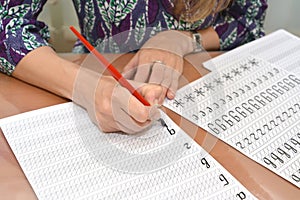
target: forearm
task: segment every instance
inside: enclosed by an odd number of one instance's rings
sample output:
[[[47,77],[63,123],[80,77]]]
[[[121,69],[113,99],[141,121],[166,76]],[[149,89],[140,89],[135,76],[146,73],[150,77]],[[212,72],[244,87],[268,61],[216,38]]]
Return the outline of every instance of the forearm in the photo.
[[[13,76],[21,80],[44,89],[66,98],[71,99],[73,90],[73,84],[76,78],[77,72],[79,66],[69,61],[65,60],[61,58],[54,52],[52,48],[46,46],[44,47],[40,47],[32,51],[25,56],[18,64],[12,75]]]
[[[217,33],[214,29],[213,27],[209,27],[209,28],[197,31],[201,34],[202,40],[202,45],[204,49],[208,51],[219,50],[220,48],[220,41],[219,37]]]

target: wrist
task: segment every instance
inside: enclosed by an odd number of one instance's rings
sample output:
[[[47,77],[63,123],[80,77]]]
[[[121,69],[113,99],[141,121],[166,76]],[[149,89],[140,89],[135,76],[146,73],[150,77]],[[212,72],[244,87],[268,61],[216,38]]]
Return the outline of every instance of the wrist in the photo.
[[[193,46],[193,53],[197,53],[202,51],[204,50],[202,42],[202,36],[199,32],[195,31],[191,31],[191,34]]]
[[[213,27],[207,27],[209,28],[198,30],[197,33],[199,33],[201,36],[201,45],[203,49],[204,50],[208,51],[212,51],[219,50],[220,46],[220,41],[219,37],[217,33],[214,29]],[[192,35],[191,36],[192,38]]]
[[[167,31],[163,31],[151,38],[143,45],[142,49],[153,49],[166,51],[177,55],[181,57],[193,51],[192,43],[192,39],[189,34],[185,31],[175,30],[169,30]]]

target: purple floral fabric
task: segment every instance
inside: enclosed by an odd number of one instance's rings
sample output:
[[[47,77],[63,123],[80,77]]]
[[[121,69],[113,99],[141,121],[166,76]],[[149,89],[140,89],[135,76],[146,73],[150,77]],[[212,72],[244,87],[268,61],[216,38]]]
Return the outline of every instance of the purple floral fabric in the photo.
[[[212,16],[209,16],[205,19],[191,23],[187,23],[176,19],[172,16],[172,0],[87,0],[73,0],[74,6],[79,20],[79,24],[82,34],[95,46],[102,52],[119,52],[135,50],[139,48],[149,37],[160,31],[168,29],[183,30],[197,30],[213,26],[217,32],[220,38],[221,50],[228,50],[258,38],[264,35],[263,24],[267,7],[267,0],[234,0],[232,4],[225,10]],[[48,42],[50,35],[47,27],[44,23],[37,20],[37,17],[47,0],[0,0],[0,71],[10,75],[14,70],[19,61],[30,51],[41,46],[49,45]],[[82,53],[87,51],[80,42],[77,42],[73,51]]]

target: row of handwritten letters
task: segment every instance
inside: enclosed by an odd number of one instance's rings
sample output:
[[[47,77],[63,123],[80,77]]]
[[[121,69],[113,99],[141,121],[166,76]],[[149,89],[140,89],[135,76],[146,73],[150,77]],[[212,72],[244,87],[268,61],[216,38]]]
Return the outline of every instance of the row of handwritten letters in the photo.
[[[249,55],[246,57],[232,61],[229,66],[218,67],[212,72],[202,78],[191,83],[182,88],[178,91],[175,99],[171,101],[165,101],[164,105],[217,137],[243,153],[247,156],[299,187],[300,185],[300,90],[300,79],[296,75],[285,70],[260,58]]]

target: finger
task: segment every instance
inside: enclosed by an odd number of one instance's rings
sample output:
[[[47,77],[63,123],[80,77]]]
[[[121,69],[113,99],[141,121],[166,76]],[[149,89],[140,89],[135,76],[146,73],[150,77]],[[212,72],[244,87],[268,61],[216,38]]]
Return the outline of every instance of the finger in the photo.
[[[154,112],[155,110],[152,111],[152,107],[146,106],[145,106],[126,89],[123,87],[119,86],[114,89],[112,97],[112,102],[113,114],[118,116],[118,112],[124,111],[131,118],[133,118],[136,123],[144,123],[147,121],[152,119],[154,114],[157,114],[158,111]]]
[[[172,74],[170,87],[169,88],[167,93],[167,97],[170,99],[173,99],[175,96],[175,94],[178,88],[179,79],[181,75],[181,73],[180,73],[175,70],[174,70]]]
[[[152,122],[160,118],[160,114],[157,108],[155,107],[147,107],[142,105],[143,109],[144,107],[144,112],[141,112],[141,109],[137,109],[137,105],[141,104],[135,97],[131,97],[129,101],[129,105],[118,104],[122,107],[114,112],[115,120],[119,130],[120,130],[129,134],[134,134],[140,132],[144,130],[150,126]]]
[[[155,105],[162,104],[162,103],[165,98],[166,97],[168,88],[166,88],[160,85],[156,84],[151,84],[138,82],[136,81],[128,80],[129,83],[151,104],[149,105]]]
[[[164,100],[167,95],[168,88],[162,86],[162,94],[160,96],[160,98],[159,98],[157,103],[160,105],[162,104]]]
[[[163,81],[164,77],[165,69],[165,65],[162,63],[158,62],[154,62],[152,67],[152,71],[149,79],[149,83],[159,84]]]
[[[133,96],[130,100],[130,101],[129,105],[126,105],[122,104],[122,109],[126,112],[138,123],[142,124],[148,121],[159,119],[160,115],[160,113],[157,107],[155,106],[145,106],[138,100],[134,97]]]
[[[161,83],[162,86],[168,88],[170,87],[172,80],[172,74],[174,70],[175,69],[170,68],[172,67],[166,66],[165,67],[164,72],[165,70],[163,81]]]
[[[142,130],[144,125],[151,123],[146,120],[141,120],[139,116],[137,119],[137,120],[129,114],[130,110],[129,112],[130,101],[127,97],[126,99],[122,99],[114,100],[112,101],[113,117],[119,130],[120,130],[127,133],[134,133],[138,132]],[[139,111],[139,109],[136,110]]]
[[[158,105],[162,104],[163,101],[166,96],[167,92],[167,88],[164,87],[160,85],[152,84],[147,84],[149,85],[145,85],[141,90],[142,95],[148,100],[151,105]]]
[[[140,123],[134,120],[128,113],[123,110],[123,111],[117,113],[116,120],[118,126],[120,130],[129,134],[132,134],[140,132],[148,127],[151,123],[151,121],[147,121],[143,123]]]
[[[152,64],[148,63],[147,64],[143,64],[138,66],[137,69],[137,70],[135,74],[134,80],[140,82],[148,82],[150,73],[151,73],[151,70]]]

